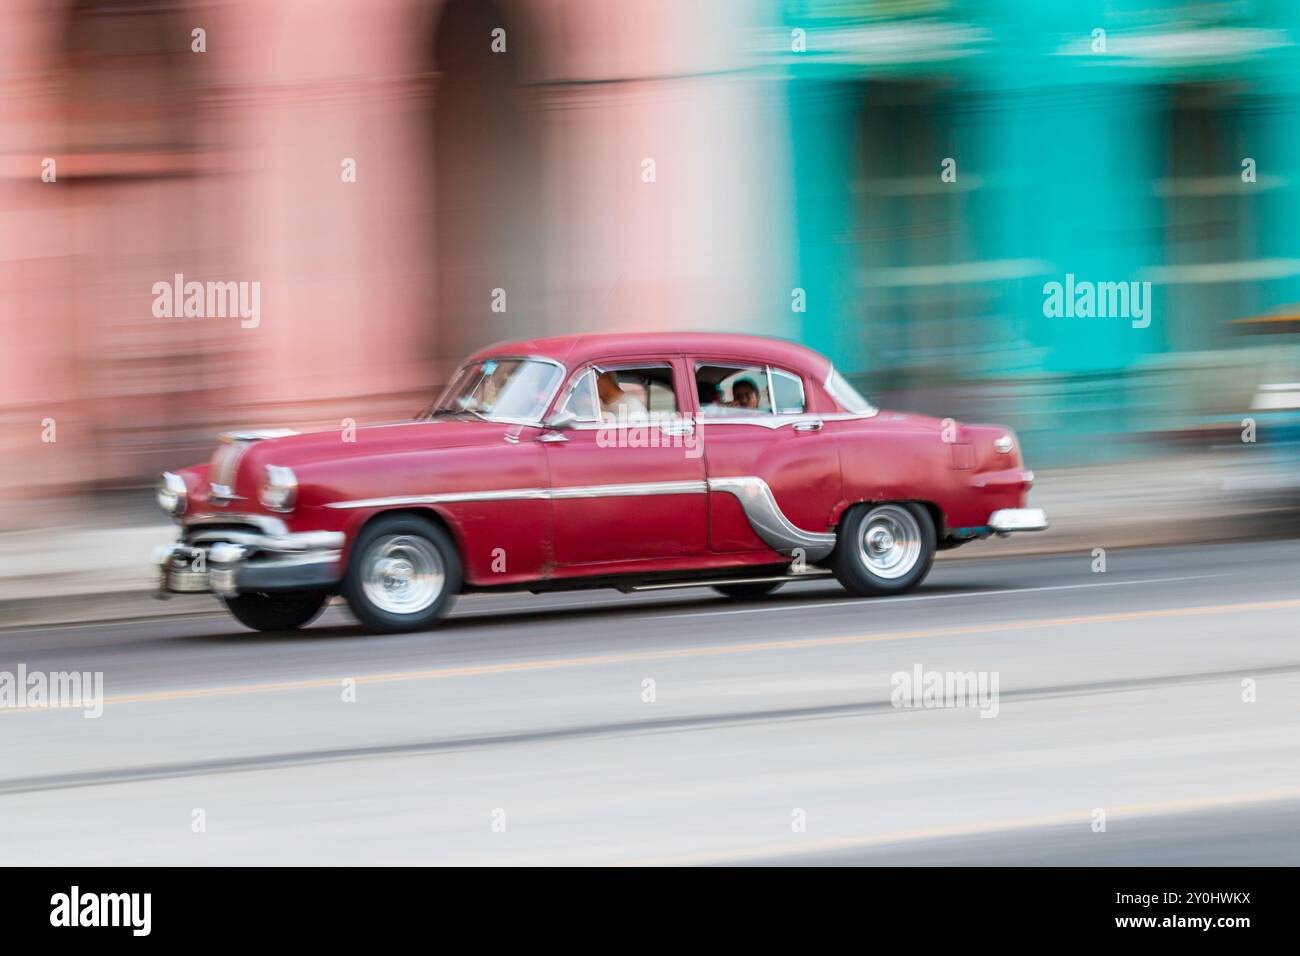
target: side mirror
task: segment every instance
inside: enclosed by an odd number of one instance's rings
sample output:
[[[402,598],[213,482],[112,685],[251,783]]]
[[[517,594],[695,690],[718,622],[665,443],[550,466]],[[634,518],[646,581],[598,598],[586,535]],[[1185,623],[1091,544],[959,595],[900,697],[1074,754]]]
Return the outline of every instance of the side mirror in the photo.
[[[561,431],[572,429],[576,424],[578,420],[576,414],[569,410],[561,410],[552,415],[543,422],[544,427],[550,430]]]

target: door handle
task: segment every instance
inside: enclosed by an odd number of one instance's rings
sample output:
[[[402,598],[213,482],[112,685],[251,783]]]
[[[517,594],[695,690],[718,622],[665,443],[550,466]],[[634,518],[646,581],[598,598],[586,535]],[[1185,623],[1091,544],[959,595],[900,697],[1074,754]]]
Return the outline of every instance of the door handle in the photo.
[[[686,422],[665,422],[660,425],[660,429],[665,435],[672,436],[684,436],[693,433],[694,429],[694,424],[688,421]]]
[[[823,426],[822,420],[818,419],[804,421],[798,422],[793,425],[794,430],[802,432],[812,432],[821,430]]]

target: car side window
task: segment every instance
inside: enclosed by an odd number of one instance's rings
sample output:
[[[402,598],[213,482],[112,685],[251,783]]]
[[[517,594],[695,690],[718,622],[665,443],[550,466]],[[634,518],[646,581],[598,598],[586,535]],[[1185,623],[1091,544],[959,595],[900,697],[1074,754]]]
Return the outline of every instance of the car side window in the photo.
[[[762,365],[747,366],[743,365],[698,364],[695,377],[701,415],[708,417],[729,417],[772,413],[767,384],[767,368]]]
[[[765,365],[751,365],[697,364],[696,369],[696,384],[702,416],[719,417],[802,414],[807,409],[802,379],[792,372]]]
[[[586,369],[574,380],[569,394],[559,409],[572,411],[581,422],[605,422],[658,420],[663,417],[675,415],[679,407],[675,391],[672,365],[662,363],[631,366],[599,365]]]
[[[774,413],[780,415],[805,413],[806,403],[802,380],[798,375],[770,366]]]
[[[573,380],[565,399],[559,407],[558,412],[571,412],[579,422],[597,422],[601,420],[599,402],[596,389],[596,371],[589,368]]]

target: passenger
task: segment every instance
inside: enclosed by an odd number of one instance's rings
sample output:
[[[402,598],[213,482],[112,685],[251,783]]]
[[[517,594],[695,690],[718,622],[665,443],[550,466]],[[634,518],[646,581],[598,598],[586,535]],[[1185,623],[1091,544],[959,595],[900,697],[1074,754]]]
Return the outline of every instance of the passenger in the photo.
[[[700,410],[715,413],[716,409],[723,405],[722,397],[719,389],[716,384],[703,381],[697,381],[697,393]]]
[[[729,403],[731,407],[753,410],[759,410],[759,392],[755,383],[748,379],[741,379],[733,383],[732,388],[733,401]]]
[[[648,420],[648,411],[643,403],[636,397],[622,390],[613,372],[606,371],[597,376],[597,389],[602,407],[603,417],[607,420],[619,421],[644,422]]]

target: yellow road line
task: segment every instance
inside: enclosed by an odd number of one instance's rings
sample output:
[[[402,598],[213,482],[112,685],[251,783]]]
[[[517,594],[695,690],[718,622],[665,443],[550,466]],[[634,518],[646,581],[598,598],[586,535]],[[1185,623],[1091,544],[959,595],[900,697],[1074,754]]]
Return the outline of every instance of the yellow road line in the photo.
[[[922,827],[814,841],[802,841],[796,836],[784,843],[703,853],[629,861],[618,865],[631,866],[683,866],[739,863],[757,860],[868,848],[947,838],[976,836],[1071,824],[1089,826],[1092,820],[1092,809],[1053,814],[949,825]],[[1273,788],[1255,792],[1111,806],[1102,805],[1108,825],[1118,819],[1135,818],[1236,807],[1300,798],[1300,786]],[[1105,834],[1097,834],[1098,839],[1114,838]]]
[[[1300,607],[1300,599],[1282,600],[1161,609],[983,623],[866,634],[759,641],[684,648],[675,648],[551,659],[541,659],[361,675],[170,690],[105,697],[104,704],[142,703],[275,693],[339,687],[343,679],[352,679],[359,685],[365,685],[545,671],[618,664],[726,656],[731,655],[820,648],[927,638],[955,637],[1063,627],[1278,610]],[[0,708],[1,712],[40,708]]]

